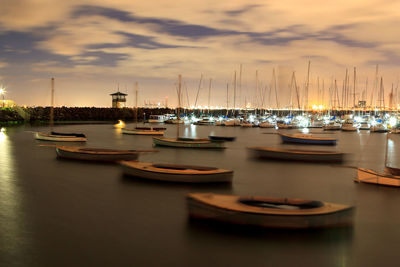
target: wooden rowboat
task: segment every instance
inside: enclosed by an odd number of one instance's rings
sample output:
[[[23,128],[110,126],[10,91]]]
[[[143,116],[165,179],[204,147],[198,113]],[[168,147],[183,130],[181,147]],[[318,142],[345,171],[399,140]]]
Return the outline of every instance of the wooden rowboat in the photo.
[[[86,142],[87,140],[86,136],[83,134],[77,134],[67,133],[67,134],[52,132],[49,134],[41,132],[35,132],[34,135],[37,140],[49,141],[66,142]]]
[[[156,129],[153,129],[149,127],[137,127],[139,128],[132,129],[122,128],[121,132],[124,134],[135,135],[164,135],[164,131]]]
[[[249,147],[248,149],[252,152],[253,156],[261,158],[275,159],[282,160],[310,161],[315,162],[342,162],[345,154],[340,152],[328,151],[309,150],[287,149],[268,147]]]
[[[370,169],[360,168],[358,168],[357,177],[355,180],[356,182],[360,182],[373,184],[384,185],[389,186],[400,187],[400,176],[393,175],[388,173],[380,173]]]
[[[290,228],[294,229],[335,227],[344,226],[349,226],[353,223],[354,207],[326,202],[297,199],[277,198],[251,197],[247,197],[206,193],[193,193],[187,195],[188,208],[190,217],[198,219],[207,219],[227,223],[270,228]]]
[[[335,138],[331,138],[317,137],[312,135],[302,134],[287,134],[279,133],[280,136],[282,140],[282,142],[289,143],[301,144],[314,145],[336,145],[337,140]]]
[[[213,141],[208,139],[194,139],[174,138],[163,138],[153,137],[153,141],[155,145],[182,148],[189,148],[220,149],[225,149],[224,142],[217,141]]]
[[[106,149],[92,148],[72,146],[56,146],[56,152],[58,157],[63,158],[79,160],[94,161],[104,161],[108,162],[124,160],[136,160],[138,157],[139,151],[133,150],[124,150]]]
[[[172,182],[193,183],[229,182],[232,182],[233,172],[234,171],[208,167],[168,164],[158,164],[146,162],[128,161],[121,161],[120,163],[122,166],[124,174],[136,177],[147,179]]]

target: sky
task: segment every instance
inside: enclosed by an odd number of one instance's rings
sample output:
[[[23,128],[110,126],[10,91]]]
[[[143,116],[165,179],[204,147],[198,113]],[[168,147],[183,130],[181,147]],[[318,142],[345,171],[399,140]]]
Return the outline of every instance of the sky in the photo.
[[[182,75],[182,103],[186,106],[234,106],[275,106],[286,107],[303,100],[308,68],[310,62],[309,90],[309,104],[327,104],[329,100],[329,89],[336,79],[340,93],[347,68],[350,75],[349,87],[353,88],[353,73],[356,66],[356,99],[377,102],[376,77],[376,65],[378,65],[378,76],[383,78],[386,104],[392,86],[398,87],[400,56],[400,0],[337,0],[333,1],[317,0],[280,0],[246,1],[242,0],[200,1],[163,0],[159,1],[129,0],[0,0],[0,83],[6,90],[6,99],[13,99],[18,105],[39,106],[50,106],[50,78],[55,77],[55,97],[57,106],[91,106],[106,107],[111,106],[110,94],[119,90],[128,94],[128,106],[134,106],[134,83],[138,83],[139,106],[148,103],[164,105],[166,98],[170,107],[177,104],[177,92],[178,74]],[[294,71],[299,89],[297,93],[289,88]],[[273,80],[273,70],[277,79],[276,94]],[[236,71],[236,98],[234,99],[234,79]]]

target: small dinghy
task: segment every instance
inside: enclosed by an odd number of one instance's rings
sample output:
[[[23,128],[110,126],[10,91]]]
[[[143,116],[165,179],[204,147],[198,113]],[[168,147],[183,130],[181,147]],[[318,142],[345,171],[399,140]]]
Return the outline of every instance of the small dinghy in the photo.
[[[135,127],[137,128],[133,129],[122,128],[121,132],[124,134],[135,135],[164,135],[164,131],[158,128],[142,127]]]
[[[190,217],[198,219],[207,219],[226,223],[271,228],[290,228],[294,229],[319,228],[349,226],[353,224],[354,207],[326,202],[299,199],[277,198],[253,197],[245,197],[229,195],[221,195],[209,193],[193,193],[187,195],[187,202]]]
[[[254,157],[271,159],[284,160],[306,161],[317,162],[342,162],[345,154],[340,152],[329,151],[307,150],[289,149],[285,149],[269,147],[249,147],[248,149],[251,151]]]
[[[226,136],[217,136],[211,135],[213,136],[208,136],[209,139],[213,141],[235,141],[236,139],[236,137]]]
[[[128,161],[121,161],[120,163],[122,166],[124,174],[136,177],[147,179],[172,182],[193,183],[232,182],[233,172],[234,171],[221,169],[211,167],[191,166],[187,165],[165,164],[159,164],[146,162]]]
[[[280,136],[282,140],[282,142],[287,143],[303,144],[310,145],[336,145],[337,140],[335,138],[331,138],[317,137],[312,135],[306,134],[287,134],[279,133]]]
[[[84,134],[78,133],[66,133],[52,132],[49,134],[41,132],[35,132],[35,138],[38,140],[50,141],[65,142],[86,142],[87,140],[86,136]]]
[[[108,162],[124,160],[136,160],[140,151],[134,150],[120,150],[110,149],[92,148],[72,146],[56,146],[56,152],[58,157],[63,158],[79,160],[92,161],[104,161]]]
[[[180,138],[163,138],[153,137],[153,141],[155,145],[182,148],[191,148],[212,149],[225,149],[224,142],[218,141],[214,141],[207,139],[202,139]]]

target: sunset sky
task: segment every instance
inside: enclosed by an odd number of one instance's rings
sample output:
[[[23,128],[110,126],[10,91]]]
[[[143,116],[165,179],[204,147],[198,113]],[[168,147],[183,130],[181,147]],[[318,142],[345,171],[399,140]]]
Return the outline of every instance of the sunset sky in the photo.
[[[400,1],[384,0],[341,0],[329,1],[313,0],[245,1],[241,0],[217,1],[204,1],[82,0],[57,1],[53,0],[1,0],[0,31],[0,82],[7,90],[6,98],[14,100],[20,105],[50,105],[50,78],[55,77],[56,93],[56,105],[105,107],[112,105],[109,94],[118,91],[128,93],[128,105],[133,105],[134,83],[139,83],[139,104],[143,105],[145,100],[155,103],[164,101],[167,95],[169,106],[177,103],[176,86],[178,74],[182,74],[188,92],[190,105],[194,104],[201,74],[204,81],[198,97],[197,105],[207,105],[209,78],[213,79],[211,93],[211,106],[226,106],[226,88],[229,83],[229,106],[233,103],[233,78],[235,69],[239,79],[239,68],[242,63],[242,91],[237,90],[237,106],[243,106],[245,100],[253,105],[260,101],[256,94],[256,82],[255,73],[258,69],[260,89],[267,87],[265,105],[276,105],[275,95],[269,93],[273,67],[281,78],[278,84],[280,106],[289,105],[289,92],[288,85],[292,71],[296,71],[297,81],[303,91],[306,78],[308,61],[311,61],[310,103],[316,103],[317,78],[325,84],[325,103],[333,79],[337,79],[340,89],[347,67],[351,73],[357,66],[357,92],[360,99],[368,77],[367,102],[375,82],[375,68],[379,63],[379,75],[384,79],[386,95],[393,84],[396,89],[400,72]],[[186,106],[188,97],[184,93],[184,102]]]

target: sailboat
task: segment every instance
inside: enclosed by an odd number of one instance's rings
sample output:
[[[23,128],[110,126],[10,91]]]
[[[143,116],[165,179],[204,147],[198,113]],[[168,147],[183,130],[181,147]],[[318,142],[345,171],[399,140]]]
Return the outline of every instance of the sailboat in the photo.
[[[50,118],[50,124],[51,132],[49,133],[39,132],[35,132],[34,135],[35,139],[40,140],[48,141],[69,142],[86,142],[87,140],[86,136],[84,134],[80,133],[64,133],[56,132],[52,131],[53,126],[54,122],[54,78],[51,78],[51,97]]]
[[[389,186],[400,187],[400,169],[388,166],[387,167],[387,162],[388,144],[389,134],[388,132],[386,140],[385,162],[384,164],[385,168],[383,173],[375,171],[370,169],[362,168],[358,168],[357,177],[355,180],[357,182],[369,183],[373,184],[384,185]]]
[[[153,137],[154,145],[163,146],[183,148],[202,148],[221,149],[225,148],[223,141],[215,141],[208,139],[201,139],[183,138],[179,137],[179,121],[177,124],[177,138],[171,138]],[[178,89],[178,99],[177,120],[180,121],[180,115],[181,93],[181,75],[179,75],[178,80],[179,80]]]
[[[164,135],[164,132],[165,128],[145,127],[137,127],[137,120],[138,122],[137,115],[138,106],[137,103],[138,97],[137,82],[135,85],[136,89],[135,94],[136,92],[135,105],[135,128],[133,129],[122,128],[121,130],[122,134],[137,135]]]

